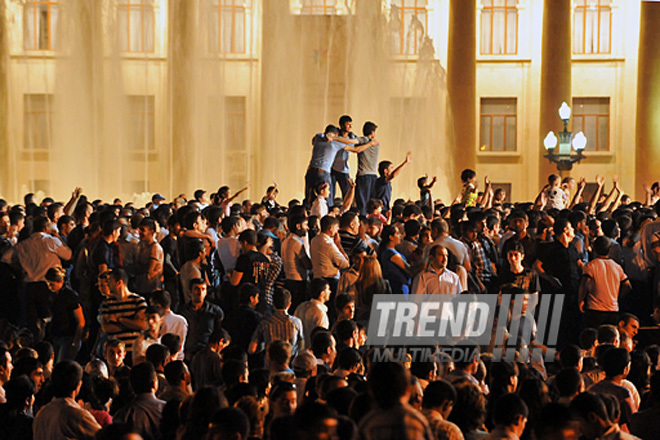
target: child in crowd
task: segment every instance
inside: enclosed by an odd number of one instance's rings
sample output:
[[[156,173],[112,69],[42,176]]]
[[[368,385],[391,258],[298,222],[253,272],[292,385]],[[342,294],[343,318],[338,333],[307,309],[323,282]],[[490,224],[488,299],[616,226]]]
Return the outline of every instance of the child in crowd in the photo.
[[[476,206],[478,194],[477,189],[477,181],[476,172],[470,169],[466,169],[461,172],[462,189],[460,197],[460,200],[464,203],[466,207],[472,207]]]
[[[431,193],[430,189],[431,189],[437,180],[437,176],[433,176],[430,182],[428,182],[428,174],[423,175],[425,176],[420,177],[417,181],[417,185],[420,190],[420,201],[422,205],[427,205],[432,207],[433,205]]]

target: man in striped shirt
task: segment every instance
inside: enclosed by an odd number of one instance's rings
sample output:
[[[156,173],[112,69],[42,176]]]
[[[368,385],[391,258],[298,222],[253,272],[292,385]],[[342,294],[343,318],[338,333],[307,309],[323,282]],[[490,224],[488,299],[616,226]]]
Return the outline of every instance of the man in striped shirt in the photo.
[[[287,312],[291,303],[291,295],[289,291],[285,289],[278,288],[273,295],[274,314],[269,317],[262,320],[257,327],[252,337],[248,351],[251,355],[261,350],[275,340],[280,339],[289,342],[292,347],[292,352],[294,356],[298,353],[298,348],[304,339],[303,328],[301,320],[294,316],[290,316]]]
[[[128,291],[128,277],[124,269],[111,269],[110,271],[100,274],[99,278],[107,277],[111,295],[105,299],[100,308],[100,318],[102,331],[110,338],[117,338],[125,344],[128,359],[131,359],[133,342],[147,327],[146,312],[146,302],[143,297]]]

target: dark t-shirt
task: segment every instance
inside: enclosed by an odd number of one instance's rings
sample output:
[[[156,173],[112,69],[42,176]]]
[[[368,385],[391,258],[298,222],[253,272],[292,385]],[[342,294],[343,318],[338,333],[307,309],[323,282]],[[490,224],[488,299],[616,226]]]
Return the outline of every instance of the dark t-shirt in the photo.
[[[526,268],[523,268],[523,273],[515,274],[509,270],[503,270],[498,281],[500,287],[506,284],[510,284],[516,287],[526,290],[531,293],[538,292],[540,291],[540,284],[538,275],[534,272]]]
[[[562,284],[562,293],[569,294],[570,299],[577,299],[576,295],[578,291],[580,279],[577,262],[580,257],[575,246],[571,244],[568,248],[564,247],[560,242],[554,242],[545,249],[541,262],[546,273],[558,279]]]
[[[247,350],[253,334],[259,323],[264,318],[261,314],[253,309],[245,305],[241,305],[236,311],[227,315],[223,322],[223,327],[228,331],[231,336],[231,344],[240,347],[246,351]]]
[[[266,282],[266,277],[270,264],[269,258],[257,251],[252,250],[239,256],[235,267],[235,271],[243,273],[239,284],[251,283],[257,286],[261,292],[265,292]]]
[[[391,182],[388,182],[385,177],[382,176],[377,178],[374,189],[374,198],[379,199],[384,203],[382,212],[388,212],[390,208],[390,204],[392,193],[392,187]]]
[[[116,244],[112,243],[112,244],[101,238],[97,243],[91,255],[91,268],[92,281],[97,279],[99,265],[106,264],[108,269],[119,267],[116,256],[115,249]]]
[[[74,336],[77,322],[74,316],[74,312],[80,305],[80,301],[78,293],[68,287],[64,287],[56,296],[53,306],[53,313],[52,320],[50,324],[50,334],[54,337],[70,337]]]

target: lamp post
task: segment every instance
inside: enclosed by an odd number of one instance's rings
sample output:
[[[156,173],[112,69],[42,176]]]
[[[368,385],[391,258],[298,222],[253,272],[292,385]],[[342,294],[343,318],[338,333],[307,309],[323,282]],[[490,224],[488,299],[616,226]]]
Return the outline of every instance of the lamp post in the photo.
[[[558,138],[553,131],[548,132],[544,140],[544,146],[547,151],[546,158],[552,163],[556,163],[558,171],[566,171],[571,170],[574,163],[578,163],[586,157],[582,154],[587,142],[587,138],[581,131],[574,136],[568,129],[568,124],[571,114],[571,109],[564,101],[558,111],[560,118],[564,123],[563,131],[558,133]],[[556,149],[559,142],[559,148],[557,152]],[[571,150],[574,149],[576,154]]]

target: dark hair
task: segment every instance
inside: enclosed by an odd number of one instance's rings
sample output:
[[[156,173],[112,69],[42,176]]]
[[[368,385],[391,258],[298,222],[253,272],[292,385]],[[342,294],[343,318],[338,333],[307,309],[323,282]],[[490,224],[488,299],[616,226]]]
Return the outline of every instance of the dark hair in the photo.
[[[579,362],[582,358],[582,354],[581,349],[577,346],[573,344],[569,344],[560,350],[559,355],[559,360],[561,364],[562,368],[578,367]]]
[[[476,176],[476,172],[474,170],[470,169],[465,169],[461,172],[461,176],[460,177],[462,182],[466,182],[470,179],[475,177]]]
[[[61,233],[62,226],[68,224],[72,219],[72,217],[68,215],[64,214],[66,215],[63,215],[58,219],[57,224],[58,229]]]
[[[47,229],[50,222],[50,220],[45,216],[39,216],[34,219],[32,224],[33,226],[32,228],[33,232],[45,232]]]
[[[313,335],[311,343],[311,350],[315,357],[320,358],[327,353],[328,348],[331,347],[332,341],[332,334],[329,332],[324,330],[320,331]]]
[[[257,240],[257,232],[253,230],[247,229],[246,228],[239,236],[239,242],[243,242],[248,244],[249,245],[256,246],[258,241]]]
[[[580,342],[580,346],[584,349],[589,349],[593,347],[598,338],[598,331],[594,328],[589,327],[582,330],[579,337]]]
[[[151,300],[162,309],[167,309],[171,307],[171,297],[169,293],[165,290],[155,290],[151,295]]]
[[[338,312],[339,311],[343,310],[346,306],[352,302],[355,303],[356,300],[355,297],[349,294],[338,294],[335,298],[335,308]]]
[[[289,229],[291,232],[295,232],[299,230],[300,230],[301,225],[306,221],[308,221],[307,217],[303,214],[304,215],[294,215],[290,217],[288,223]]]
[[[560,397],[571,397],[580,391],[580,386],[584,383],[580,371],[576,368],[570,367],[572,368],[565,368],[559,371],[555,377],[555,385]]]
[[[324,131],[324,135],[325,133],[326,135],[330,133],[339,134],[339,128],[331,124],[329,125],[327,125]]]
[[[164,350],[160,349],[158,350],[163,353],[159,355],[159,358],[163,356],[163,360],[174,353],[178,353],[181,349],[181,345],[182,341],[180,336],[175,333],[165,333],[160,339],[160,344],[167,349],[166,355]],[[148,352],[153,345],[146,349]],[[154,363],[155,366],[159,364]],[[147,360],[149,359],[147,356]]]
[[[266,229],[270,229],[274,228],[276,229],[280,228],[280,221],[274,216],[268,216],[264,221],[263,228]]]
[[[335,333],[337,337],[338,341],[343,342],[349,340],[352,336],[354,332],[358,330],[356,322],[352,320],[343,320],[336,323],[335,328]]]
[[[381,161],[378,166],[378,172],[380,176],[384,176],[385,170],[387,170],[392,163],[391,161]]]
[[[454,423],[465,433],[471,432],[482,426],[486,417],[486,398],[478,387],[467,380],[455,382],[454,385],[457,395],[452,412],[450,413],[449,420]]]
[[[83,372],[82,368],[76,361],[65,360],[56,364],[51,375],[51,382],[53,394],[56,397],[70,397],[73,392],[75,391],[82,380]]]
[[[273,294],[273,308],[281,310],[286,309],[291,303],[291,294],[289,290],[282,288],[277,288]]]
[[[247,416],[242,409],[235,407],[222,408],[215,412],[210,419],[210,425],[208,431],[208,438],[222,438],[234,438],[240,436],[241,439],[247,438],[250,431],[250,422]]]
[[[372,364],[369,371],[367,384],[369,393],[375,401],[378,406],[385,408],[391,407],[397,404],[399,400],[406,392],[410,383],[409,373],[403,365],[397,362],[377,362]]]
[[[413,237],[419,235],[421,228],[421,224],[418,220],[414,220],[412,219],[407,221],[406,221],[404,225],[405,236],[408,237]]]
[[[348,115],[342,115],[339,119],[339,123],[340,127],[347,123],[348,122],[352,122],[352,118]]]
[[[593,246],[595,253],[599,256],[603,257],[608,255],[610,251],[612,245],[610,239],[604,236],[599,236],[594,242]]]
[[[316,278],[311,281],[309,291],[310,297],[314,299],[318,299],[329,284],[328,280],[321,278]]]
[[[630,356],[628,352],[625,348],[613,348],[608,350],[603,354],[602,359],[598,359],[608,378],[623,374],[626,368],[630,363]]]
[[[183,382],[185,378],[185,375],[188,370],[184,362],[180,360],[175,360],[177,361],[172,361],[167,364],[164,369],[164,374],[168,384],[175,386]]]
[[[496,425],[510,426],[516,423],[517,416],[528,417],[528,410],[527,406],[523,400],[518,394],[509,393],[501,396],[494,402],[493,420]]]
[[[240,286],[238,293],[239,299],[239,304],[244,305],[249,304],[251,299],[252,298],[259,295],[260,291],[259,291],[258,287],[251,283],[246,283]]]
[[[234,359],[229,359],[224,362],[222,368],[222,378],[226,386],[229,387],[238,383],[239,383],[239,380],[248,370],[247,366],[245,362]]]
[[[554,234],[558,237],[559,236],[564,233],[564,231],[569,224],[570,224],[568,220],[568,219],[561,217],[557,217],[554,224],[553,229]]]
[[[125,270],[121,268],[114,268],[109,271],[109,276],[112,277],[115,282],[119,282],[121,281],[127,288],[128,284],[128,276]]]
[[[618,330],[614,325],[605,324],[598,327],[597,332],[597,337],[599,344],[611,344],[615,342],[618,335]]]
[[[117,220],[113,218],[103,221],[102,226],[101,235],[104,237],[109,237],[116,230],[122,227],[121,223]]]
[[[164,366],[167,359],[171,353],[169,349],[165,344],[161,343],[155,343],[148,347],[145,353],[145,357],[148,362],[154,366],[159,367]],[[164,337],[160,339],[162,343],[164,338]]]
[[[337,357],[336,361],[339,368],[345,370],[349,370],[361,363],[362,359],[360,352],[356,349],[351,347],[347,347],[342,349],[337,353]]]
[[[327,215],[323,217],[322,216],[320,224],[321,230],[322,232],[326,232],[330,230],[335,225],[339,224],[339,220],[337,218]]]
[[[457,394],[452,384],[443,380],[435,380],[437,381],[430,382],[424,391],[424,394],[422,402],[422,407],[425,409],[430,409],[440,407],[445,401],[455,402],[457,398]]]
[[[195,286],[199,285],[203,285],[206,286],[206,281],[201,278],[194,278],[189,281],[189,289],[192,290]]]
[[[570,407],[578,416],[586,420],[590,419],[588,414],[592,413],[604,421],[609,422],[610,420],[606,407],[599,395],[591,392],[584,392],[575,397],[571,402]]]
[[[368,136],[372,134],[377,128],[376,124],[370,121],[368,121],[364,123],[363,128],[363,134],[364,136]]]
[[[132,367],[130,374],[130,382],[133,389],[136,394],[148,393],[152,391],[154,384],[154,382],[157,378],[156,371],[153,364],[150,362],[143,362]]]
[[[222,218],[221,224],[222,232],[225,234],[229,234],[233,228],[239,224],[240,220],[240,218],[236,216],[230,216],[223,219]]]
[[[26,375],[16,375],[12,374],[12,378],[6,383],[4,385],[6,396],[6,405],[7,409],[24,409],[27,400],[36,394],[36,386],[33,381],[29,379]]]

